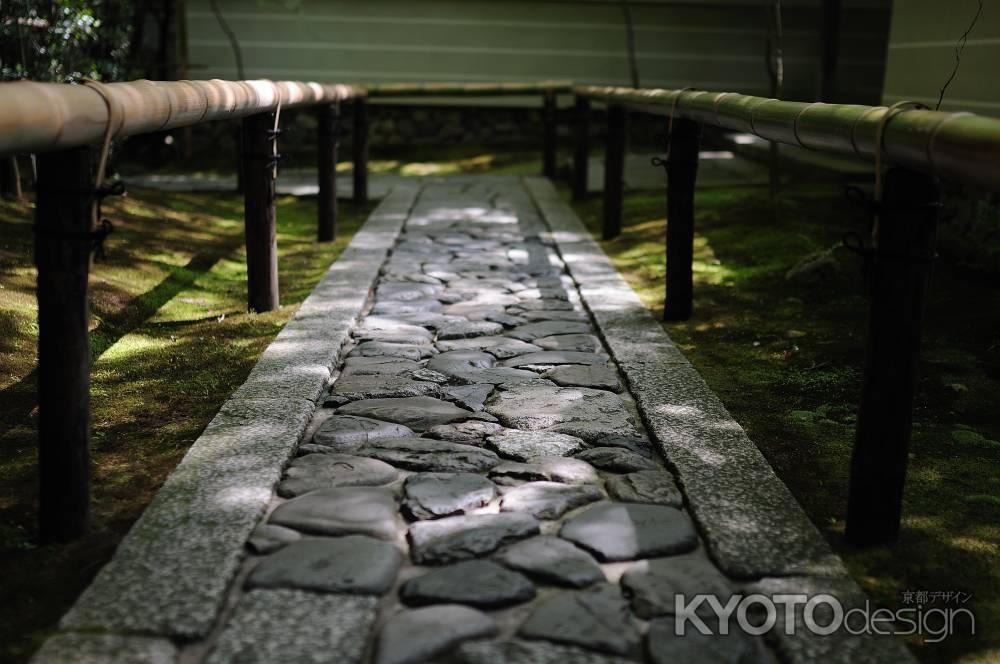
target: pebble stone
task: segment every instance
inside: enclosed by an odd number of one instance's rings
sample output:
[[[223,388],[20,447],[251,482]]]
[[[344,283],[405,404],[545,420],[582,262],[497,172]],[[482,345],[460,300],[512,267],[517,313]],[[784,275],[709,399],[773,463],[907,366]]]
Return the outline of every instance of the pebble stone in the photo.
[[[644,566],[630,568],[622,576],[620,582],[625,595],[629,598],[634,613],[641,618],[647,619],[676,613],[676,595],[683,595],[689,599],[698,594],[714,595],[723,606],[734,593],[731,584],[705,557],[695,554],[648,560]],[[714,616],[715,612],[708,603],[703,603],[696,608],[698,615]]]
[[[346,358],[344,367],[341,376],[367,375],[403,375],[417,370],[421,367],[417,361],[394,357],[384,357],[380,356],[366,357],[355,356]]]
[[[589,334],[593,331],[589,324],[570,319],[568,320],[541,320],[516,327],[506,332],[506,336],[528,342],[532,342],[537,339],[564,334]]]
[[[759,661],[768,661],[758,650],[753,640],[738,629],[732,629],[725,635],[721,634],[718,629],[710,627],[711,634],[703,634],[689,622],[682,637],[677,635],[674,615],[651,620],[647,637],[647,648],[650,658],[654,664],[673,664],[677,662],[696,664],[746,664]]]
[[[412,380],[403,376],[383,375],[350,375],[337,378],[331,389],[331,394],[353,400],[392,397],[406,397],[436,395],[439,389],[435,383],[431,382]]]
[[[443,352],[452,351],[480,351],[485,352],[498,359],[504,359],[532,352],[537,352],[542,350],[539,346],[504,336],[487,336],[453,340],[439,340],[436,344],[437,348]]]
[[[503,325],[495,322],[481,321],[471,321],[447,324],[438,329],[437,340],[443,340],[460,339],[495,335],[500,334],[504,329]]]
[[[570,510],[601,499],[603,495],[599,488],[593,485],[572,485],[555,482],[539,481],[526,483],[506,490],[501,501],[501,512],[520,512],[529,514],[539,519],[557,519]]]
[[[438,424],[443,424],[468,417],[468,411],[443,400],[424,396],[419,397],[367,399],[350,403],[338,409],[338,414],[355,415],[406,425],[415,431],[423,431]]]
[[[429,345],[405,344],[400,344],[377,341],[366,341],[361,343],[350,352],[350,356],[365,357],[393,357],[416,361],[430,357],[436,353],[436,349]]]
[[[573,542],[594,554],[599,560],[609,562],[630,560],[683,553],[693,550],[697,545],[697,536],[689,518],[679,510],[668,506],[625,503],[602,503],[591,507],[565,521],[560,530],[560,536]]]
[[[524,514],[505,513],[455,516],[432,521],[418,521],[410,526],[408,536],[411,547],[411,556],[416,564],[441,564],[480,556],[491,553],[506,543],[538,534],[540,525],[533,517]]]
[[[363,536],[354,535],[334,538],[306,538],[292,543],[264,558],[252,571],[246,581],[247,588],[293,588],[323,592],[381,595],[391,589],[403,559],[402,551],[391,544]]]
[[[637,651],[640,643],[640,633],[629,612],[628,604],[616,585],[600,584],[587,589],[561,593],[539,604],[520,628],[520,635],[530,638],[538,638],[618,655],[627,655]]]
[[[254,554],[265,555],[273,552],[292,542],[302,539],[302,534],[296,530],[272,524],[260,524],[255,528],[247,542],[247,546]]]
[[[565,540],[554,536],[543,535],[511,544],[495,555],[493,559],[511,568],[522,572],[542,582],[563,586],[582,588],[605,580],[604,573],[591,555]]]
[[[389,484],[397,479],[398,471],[386,463],[373,459],[352,455],[332,454],[310,454],[294,459],[285,473],[285,477],[278,486],[278,494],[283,497],[295,497],[315,490],[339,487],[368,486],[379,486]]]
[[[397,508],[395,495],[391,490],[379,487],[353,487],[317,490],[276,506],[268,522],[312,534],[329,535],[362,534],[385,539],[393,539],[397,533],[396,516]]]
[[[489,470],[500,463],[500,459],[492,452],[475,446],[423,438],[407,438],[383,441],[359,450],[358,454],[372,457],[401,468],[417,471],[460,472],[479,472]]]
[[[452,603],[467,605],[485,609],[493,609],[522,603],[535,598],[535,587],[524,575],[487,560],[467,560],[434,569],[426,574],[407,580],[400,589],[400,596],[403,602],[412,606],[431,604]]]
[[[489,477],[499,484],[517,484],[527,481],[545,481],[560,482],[568,484],[600,484],[600,479],[596,471],[590,464],[578,459],[567,457],[540,456],[530,458],[527,463],[513,462],[504,462],[491,469]]]
[[[470,421],[434,426],[427,430],[424,434],[431,438],[480,446],[484,444],[487,437],[505,430],[501,425],[490,422],[470,420]]]
[[[572,351],[593,353],[600,352],[603,348],[599,339],[595,336],[591,334],[561,334],[536,339],[533,343],[544,350],[551,351]]]
[[[657,468],[656,464],[644,457],[629,450],[618,447],[595,447],[578,453],[575,458],[581,459],[602,470],[613,472],[626,473],[644,470],[651,470]]]
[[[663,470],[643,470],[622,475],[610,477],[606,482],[606,488],[610,497],[623,502],[634,503],[646,503],[666,505],[679,508],[683,506],[683,497],[675,482],[672,474]]]
[[[478,640],[465,642],[456,649],[454,664],[494,664],[505,663],[528,664],[635,664],[636,660],[598,653],[580,648],[538,640],[532,641],[519,639],[503,640]]]
[[[481,475],[470,473],[428,473],[416,473],[406,478],[404,488],[403,509],[411,519],[431,519],[449,516],[486,505],[497,495],[496,485]]]
[[[442,391],[445,398],[452,400],[462,407],[475,412],[483,410],[486,401],[495,387],[491,384],[473,384],[471,385],[445,387]]]
[[[588,352],[556,351],[543,351],[530,353],[501,361],[500,367],[514,367],[554,365],[605,365],[608,357]]]
[[[609,366],[595,365],[590,366],[578,364],[574,365],[560,365],[542,373],[541,376],[562,387],[584,387],[603,390],[608,390],[618,393],[623,391],[617,372]]]
[[[551,429],[577,436],[589,441],[612,435],[633,435],[635,431],[632,419],[620,397],[609,392],[584,388],[565,388],[537,385],[527,382],[494,393],[488,401],[486,410],[497,417],[501,423],[508,427],[528,430]]]
[[[524,462],[533,457],[540,456],[571,456],[583,450],[586,445],[583,440],[576,437],[557,433],[541,431],[523,431],[512,429],[508,429],[492,435],[487,438],[487,446],[504,458]]]
[[[328,447],[340,451],[351,451],[359,448],[368,443],[386,439],[413,436],[414,432],[408,427],[398,424],[381,421],[365,417],[359,417],[348,415],[334,415],[323,422],[312,437],[312,444]]]
[[[460,605],[437,605],[422,608],[400,611],[390,617],[382,627],[376,641],[374,664],[423,664],[451,650],[462,641],[492,637],[497,634],[498,628],[493,619],[478,610]]]

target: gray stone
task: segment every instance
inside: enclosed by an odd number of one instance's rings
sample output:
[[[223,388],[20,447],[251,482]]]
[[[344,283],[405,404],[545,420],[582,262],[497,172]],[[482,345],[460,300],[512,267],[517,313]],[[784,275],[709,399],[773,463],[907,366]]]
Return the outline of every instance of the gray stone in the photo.
[[[624,391],[617,373],[611,366],[603,365],[561,365],[548,370],[542,374],[542,378],[548,379],[560,386],[567,387],[584,387],[603,390],[608,390],[618,393]]]
[[[377,595],[387,592],[393,585],[403,558],[402,552],[391,544],[360,535],[331,538],[306,538],[290,544],[265,558],[252,570],[246,582],[247,588],[292,588],[322,592]]]
[[[393,357],[416,361],[430,357],[438,352],[432,345],[423,345],[392,343],[377,341],[366,341],[361,343],[350,352],[350,356],[357,357]]]
[[[487,436],[506,430],[501,425],[490,422],[471,420],[470,421],[434,426],[427,430],[425,435],[431,438],[480,446],[484,445]]]
[[[409,301],[419,300],[428,297],[432,297],[442,291],[442,286],[434,284],[409,282],[389,282],[383,281],[376,291],[376,298],[382,300]]]
[[[449,378],[445,375],[427,368],[420,368],[410,373],[410,377],[415,380],[424,381],[441,384],[448,382]]]
[[[603,503],[591,507],[567,520],[560,529],[560,536],[573,542],[589,551],[603,561],[620,561],[683,553],[693,550],[697,545],[697,537],[690,519],[681,511],[668,506],[624,503]]]
[[[314,434],[311,441],[314,445],[318,445],[345,452],[355,450],[369,443],[394,438],[413,436],[414,432],[408,427],[398,424],[385,422],[369,418],[346,415],[334,415],[323,422]]]
[[[619,397],[608,392],[584,388],[555,388],[544,385],[535,386],[529,382],[493,394],[487,404],[486,410],[497,417],[501,423],[508,427],[531,430],[550,429],[577,436],[589,441],[608,435],[633,435],[636,431],[630,415]]]
[[[431,333],[424,328],[402,323],[398,323],[395,327],[369,327],[363,326],[354,331],[354,336],[359,342],[370,341],[376,341],[386,343],[418,345],[429,344],[432,339]]]
[[[609,495],[616,500],[629,503],[645,503],[667,505],[679,508],[683,506],[683,497],[674,480],[672,474],[663,470],[644,470],[619,476],[614,476],[607,479],[606,486]]]
[[[629,569],[623,575],[620,582],[626,597],[630,599],[632,610],[639,617],[646,619],[675,613],[677,595],[684,595],[689,602],[694,595],[703,594],[714,595],[724,606],[734,592],[728,580],[703,555],[693,554],[645,561],[637,566]],[[714,616],[715,612],[706,601],[695,609],[699,615]]]
[[[609,361],[607,357],[595,353],[585,352],[559,351],[543,351],[530,353],[505,360],[501,362],[500,366],[517,368],[518,367],[560,365],[604,365]]]
[[[506,311],[511,314],[518,315],[533,311],[569,311],[574,309],[573,304],[565,300],[543,299],[535,300],[522,300],[516,305],[508,307]]]
[[[602,447],[619,447],[624,448],[648,458],[653,457],[653,451],[651,443],[647,440],[639,436],[617,436],[613,435],[603,437],[596,441],[595,444]]]
[[[338,377],[331,389],[332,394],[352,400],[393,397],[436,396],[439,390],[438,384],[431,382],[412,380],[403,376],[383,375],[351,375]]]
[[[539,604],[521,627],[519,634],[529,638],[538,638],[618,655],[636,654],[641,638],[638,629],[630,615],[627,603],[616,586],[601,583],[588,589],[561,593]]]
[[[555,335],[566,334],[592,334],[592,328],[588,323],[572,320],[541,320],[516,327],[506,332],[505,335],[517,339],[528,342]]]
[[[454,657],[455,664],[496,664],[500,663],[521,664],[634,664],[635,660],[597,653],[576,647],[541,641],[514,640],[479,640],[466,642],[457,647]]]
[[[594,468],[585,462],[577,459],[565,457],[532,457],[528,463],[512,462],[504,462],[494,467],[489,474],[490,478],[499,483],[503,484],[520,483],[526,481],[547,481],[560,482],[568,484],[600,484],[600,479]]]
[[[447,324],[465,321],[464,316],[450,315],[434,312],[413,312],[395,316],[394,318],[415,325],[435,329]]]
[[[345,364],[340,376],[371,375],[406,375],[421,368],[417,361],[396,357],[386,356],[362,357],[356,356],[346,358]]]
[[[557,519],[570,510],[601,499],[603,495],[599,488],[593,485],[570,485],[557,482],[540,481],[526,483],[509,489],[504,492],[501,502],[501,512],[524,512],[540,519]]]
[[[458,372],[466,372],[473,369],[488,368],[494,366],[495,358],[491,355],[477,350],[453,350],[441,353],[428,362],[427,367],[442,374],[450,376]]]
[[[376,618],[376,597],[312,593],[299,590],[280,589],[276,590],[254,590],[242,597],[231,619],[224,629],[205,664],[272,664],[276,662],[290,662],[310,664],[362,664],[366,642],[357,635],[369,633]]]
[[[359,450],[358,454],[369,456],[408,470],[447,472],[480,472],[488,470],[500,463],[500,459],[492,452],[475,446],[423,438],[407,438],[383,441]]]
[[[561,334],[537,339],[534,343],[545,351],[571,351],[595,353],[603,351],[603,347],[599,339],[595,336],[591,334]]]
[[[34,664],[135,664],[139,661],[143,664],[175,664],[178,655],[177,649],[169,639],[139,636],[126,636],[111,634],[58,633],[46,640],[30,661]]]
[[[443,396],[472,411],[481,411],[485,407],[485,403],[495,387],[491,384],[475,384],[473,385],[467,385],[447,387],[442,389]]]
[[[653,664],[673,664],[680,662],[695,664],[747,664],[769,660],[762,647],[735,626],[726,634],[721,634],[714,625],[709,627],[712,633],[704,635],[688,621],[683,636],[676,635],[675,619],[672,615],[651,620],[647,637],[647,649]]]
[[[503,313],[499,313],[486,316],[487,321],[499,323],[506,328],[511,328],[528,322],[524,318]]]
[[[553,536],[543,535],[512,544],[495,555],[493,559],[513,569],[523,572],[540,581],[557,585],[579,588],[586,587],[605,580],[604,573],[591,555],[565,540]]]
[[[337,414],[354,415],[403,424],[416,431],[423,431],[434,426],[468,418],[469,412],[448,402],[429,397],[369,399],[350,403],[340,408]]]
[[[652,461],[640,455],[620,447],[593,447],[579,453],[575,456],[602,470],[611,472],[628,473],[643,470],[654,470],[658,468]]]
[[[355,336],[362,338],[379,338],[372,335],[397,335],[410,336],[429,341],[432,337],[432,333],[418,324],[414,324],[394,317],[367,316],[355,331]]]
[[[435,569],[429,573],[407,580],[400,589],[400,596],[403,602],[412,606],[431,604],[452,603],[468,605],[479,608],[492,609],[522,603],[535,597],[535,586],[524,576],[487,560],[466,560]]]
[[[455,323],[443,326],[438,330],[437,340],[464,339],[474,337],[479,337],[500,334],[504,329],[503,325],[494,322],[482,321],[470,321],[468,322]]]
[[[421,521],[411,524],[408,535],[411,547],[411,556],[416,564],[441,564],[488,554],[508,542],[538,534],[540,524],[530,515],[508,513],[456,516],[433,521]]]
[[[438,605],[416,609],[400,611],[390,617],[383,626],[377,639],[374,664],[424,664],[452,651],[462,641],[492,637],[498,633],[498,627],[492,618],[477,610],[462,605]]]
[[[396,497],[390,489],[379,487],[351,487],[318,490],[290,500],[276,507],[269,517],[269,522],[312,534],[332,535],[363,534],[391,540],[397,535],[396,514]]]
[[[454,351],[479,351],[488,353],[498,359],[505,359],[533,352],[540,352],[541,348],[532,344],[505,336],[488,336],[435,342],[436,347],[443,352]]]
[[[292,542],[297,541],[303,537],[300,532],[285,527],[266,523],[255,528],[247,542],[247,548],[254,553],[260,555],[265,555],[273,552]]]
[[[278,494],[283,497],[295,497],[315,490],[339,487],[372,486],[379,486],[391,483],[397,479],[398,471],[384,462],[374,459],[351,455],[331,453],[303,455],[293,460],[277,490]]]
[[[398,316],[403,314],[432,312],[436,312],[442,309],[443,305],[437,299],[418,299],[420,300],[400,301],[387,300],[377,301],[372,308],[371,313],[377,315],[385,315]]]
[[[585,312],[573,310],[574,311],[527,311],[519,315],[530,323],[553,321],[578,322],[586,322],[588,318]],[[550,336],[555,335],[570,334],[573,332],[566,332],[557,328]],[[587,330],[588,333],[592,330]]]
[[[557,285],[553,287],[529,288],[524,290],[518,291],[517,296],[521,301],[546,299],[549,300],[559,300],[568,301],[568,296],[565,290]]]
[[[508,429],[487,437],[487,446],[505,458],[524,462],[533,457],[540,456],[571,456],[584,449],[585,445],[584,441],[573,436],[543,431],[522,431],[514,429]]]
[[[453,515],[467,510],[485,506],[497,495],[497,488],[492,482],[480,475],[469,473],[419,473],[407,477],[404,487],[403,508],[410,517],[416,519],[430,519]]]

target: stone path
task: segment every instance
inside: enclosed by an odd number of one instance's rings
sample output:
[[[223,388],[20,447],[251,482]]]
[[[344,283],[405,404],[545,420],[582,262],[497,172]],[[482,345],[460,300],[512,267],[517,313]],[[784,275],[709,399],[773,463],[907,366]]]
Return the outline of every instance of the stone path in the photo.
[[[241,594],[207,661],[212,662],[327,661],[405,664],[429,661],[481,662],[672,661],[683,651],[685,661],[768,661],[766,647],[751,637],[725,638],[709,649],[684,647],[672,633],[673,593],[680,587],[692,592],[733,588],[704,554],[675,482],[638,422],[632,404],[555,251],[539,238],[540,221],[527,192],[517,181],[425,185],[383,270],[370,310],[353,333],[356,341],[279,486],[275,507],[250,538],[251,559]]]
[[[831,593],[855,606],[865,598],[743,432],[666,337],[547,182],[510,177],[425,179],[415,189],[393,190],[174,472],[121,546],[35,658],[35,662],[139,663],[536,664],[851,662],[910,661],[898,642],[838,634],[818,640],[803,628],[799,611],[794,636],[773,629],[765,638],[732,631],[727,635],[675,634],[675,595],[713,594],[723,605],[734,593]]]

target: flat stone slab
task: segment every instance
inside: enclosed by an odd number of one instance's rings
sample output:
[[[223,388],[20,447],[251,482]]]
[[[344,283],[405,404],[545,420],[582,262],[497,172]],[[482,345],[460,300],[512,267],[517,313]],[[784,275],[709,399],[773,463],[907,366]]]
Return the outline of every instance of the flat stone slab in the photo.
[[[112,634],[58,633],[46,640],[30,661],[34,664],[132,664],[139,662],[146,664],[175,664],[178,654],[176,646],[168,639],[155,637],[127,636]]]
[[[635,660],[588,651],[581,648],[537,640],[533,641],[513,639],[511,640],[479,640],[469,641],[458,646],[454,658],[455,664],[496,664],[500,663],[533,664],[635,664]]]
[[[292,542],[302,539],[302,534],[295,530],[281,526],[266,523],[258,525],[251,534],[247,542],[247,548],[254,553],[260,555],[265,555],[273,552]]]
[[[563,523],[559,535],[586,549],[603,561],[620,561],[683,553],[693,550],[698,542],[696,533],[690,520],[683,512],[674,508],[659,505],[622,503],[604,503],[593,506]]]
[[[383,441],[359,450],[358,454],[369,456],[408,470],[442,472],[480,472],[488,470],[502,462],[493,452],[475,446],[423,438],[406,438]]]
[[[583,450],[586,445],[582,439],[568,435],[542,431],[522,431],[514,429],[508,429],[487,437],[487,446],[504,458],[523,462],[533,457],[540,456],[571,456]]]
[[[608,357],[589,352],[555,351],[542,351],[540,352],[530,353],[504,360],[499,365],[505,367],[515,367],[557,365],[606,365]]]
[[[683,506],[683,497],[675,482],[672,474],[664,470],[643,470],[619,476],[613,476],[608,478],[605,485],[610,497],[621,502],[659,504],[679,508]]]
[[[504,426],[491,422],[471,420],[470,421],[434,426],[426,431],[425,435],[431,438],[480,446],[484,445],[487,437],[505,430]]]
[[[594,447],[576,454],[575,458],[581,459],[602,470],[621,473],[629,473],[644,470],[654,470],[659,467],[647,458],[629,450],[619,447]]]
[[[472,385],[465,385],[448,387],[442,388],[442,397],[452,400],[457,404],[474,412],[480,411],[484,409],[486,401],[495,387],[491,384],[474,384]]]
[[[582,311],[573,310],[569,311],[565,310],[561,311],[548,310],[550,311],[525,311],[518,315],[530,323],[554,321],[575,322],[586,322],[588,319],[587,314]],[[553,330],[549,336],[568,334],[578,334],[581,332],[576,332],[566,331],[561,328],[547,328]],[[582,333],[589,333],[593,331],[589,329]]]
[[[372,308],[371,313],[377,315],[385,315],[396,316],[404,314],[431,312],[436,312],[442,309],[442,305],[437,299],[419,299],[417,300],[401,301],[387,300],[377,301]]]
[[[321,453],[301,456],[293,460],[277,490],[281,497],[295,497],[312,491],[337,487],[380,486],[388,484],[396,480],[399,472],[391,466],[378,460],[354,455]]]
[[[412,606],[431,604],[453,603],[473,606],[478,608],[491,609],[523,603],[535,597],[535,587],[524,575],[487,560],[467,560],[435,569],[428,573],[408,580],[401,586],[400,595],[403,602]]]
[[[432,345],[425,345],[390,343],[378,341],[366,341],[361,343],[350,352],[350,356],[363,357],[393,357],[416,361],[430,357],[438,352]]]
[[[604,573],[591,555],[566,540],[553,536],[543,535],[512,544],[493,556],[494,560],[542,582],[557,585],[578,588],[586,587],[605,580]]]
[[[416,564],[442,564],[489,554],[508,542],[538,534],[540,525],[533,517],[523,514],[508,513],[456,516],[433,521],[421,521],[411,524],[408,535],[411,547],[411,556]]]
[[[388,356],[361,357],[355,356],[346,359],[341,376],[372,375],[407,375],[421,367],[420,363],[414,360]]]
[[[338,414],[347,415],[356,415],[405,425],[416,431],[423,431],[433,426],[467,418],[470,412],[443,400],[425,397],[370,399],[353,402],[338,409]]]
[[[617,393],[623,392],[623,388],[617,373],[614,369],[606,365],[597,365],[569,364],[555,367],[544,372],[541,376],[560,386],[567,387],[584,387],[602,390],[607,390]]]
[[[676,609],[676,597],[683,594],[688,602],[697,594],[713,594],[724,606],[734,592],[730,583],[704,555],[692,554],[646,561],[640,566],[631,568],[624,573],[620,581],[624,594],[630,601],[633,612],[638,616],[645,619],[674,614]],[[696,608],[698,615],[715,616],[715,612],[706,601]]]
[[[390,617],[383,626],[376,641],[374,664],[423,664],[450,651],[462,641],[492,637],[498,633],[498,627],[491,617],[477,610],[461,605],[438,605],[416,609],[400,611]]]
[[[541,320],[516,327],[506,332],[505,335],[522,341],[531,342],[535,340],[556,335],[569,334],[589,334],[593,332],[590,324],[579,320]],[[526,318],[531,319],[530,314],[526,314]],[[575,319],[579,316],[566,316]],[[528,311],[522,307],[523,311]]]
[[[292,588],[315,591],[354,594],[381,595],[392,587],[403,559],[402,551],[391,544],[363,536],[355,535],[335,538],[306,538],[290,544],[263,559],[251,572],[246,582],[247,588]]]
[[[271,514],[268,522],[312,534],[329,535],[362,534],[385,539],[393,539],[397,534],[396,511],[396,497],[390,489],[378,487],[350,487],[318,490],[293,499],[278,506]]]
[[[412,282],[387,282],[383,281],[376,290],[376,298],[383,300],[410,301],[423,299],[428,297],[432,297],[443,290],[442,286],[435,284]]]
[[[517,484],[527,481],[545,481],[560,482],[568,484],[600,484],[600,479],[595,469],[587,463],[578,459],[563,457],[532,457],[527,463],[513,462],[504,462],[492,468],[488,476],[499,484]]]
[[[599,339],[592,334],[560,334],[552,336],[544,337],[535,340],[534,344],[547,351],[570,351],[594,353],[601,352],[603,347]]]
[[[473,338],[452,340],[438,340],[435,345],[441,352],[456,351],[475,351],[486,352],[498,359],[505,359],[543,350],[539,346],[505,336],[482,336]]]
[[[712,628],[713,634],[703,634],[688,621],[683,636],[676,635],[675,619],[672,615],[651,620],[647,637],[647,650],[653,664],[673,664],[680,662],[695,664],[714,664],[725,663],[740,664],[744,662],[767,661],[760,645],[752,638],[746,635],[738,628],[733,628],[725,635],[718,633],[718,628]]]
[[[233,662],[244,664],[272,664],[276,662],[293,662],[307,664],[330,664],[330,653],[336,653],[336,661],[345,664],[362,664],[366,642],[357,635],[369,633],[376,617],[376,598],[372,597],[320,594],[295,590],[254,590],[242,597],[231,620],[223,631],[207,660],[207,664],[229,664]]]
[[[536,430],[558,427],[561,432],[577,436],[589,441],[608,435],[631,435],[636,433],[632,419],[620,398],[612,393],[586,388],[564,388],[522,383],[511,388],[494,393],[487,403],[486,411],[496,416],[503,425],[513,428]]]
[[[414,380],[403,376],[383,375],[350,375],[338,377],[331,389],[331,394],[353,400],[394,397],[437,396],[439,389],[437,383]]]
[[[521,627],[519,632],[521,636],[574,645],[588,649],[618,655],[628,655],[638,651],[641,638],[638,628],[630,616],[628,604],[617,587],[609,584],[601,584],[588,589],[562,593],[539,604]]]
[[[375,316],[367,316],[353,333],[359,338],[375,338],[369,336],[378,334],[401,335],[417,337],[427,340],[432,339],[433,334],[423,327],[395,317]]]
[[[527,513],[539,519],[557,519],[570,510],[603,499],[603,494],[597,486],[587,484],[579,485],[570,485],[557,482],[539,481],[526,483],[506,490],[501,501],[501,511]]]
[[[431,519],[449,516],[487,505],[497,494],[497,487],[489,479],[477,474],[461,472],[457,473],[418,473],[408,477],[404,485],[403,509],[413,519]]]
[[[498,323],[486,321],[468,321],[466,322],[453,323],[442,326],[438,329],[437,340],[461,339],[501,334],[504,329],[503,325]]]
[[[408,427],[402,425],[369,418],[347,415],[334,415],[323,422],[312,437],[311,444],[328,447],[336,451],[343,452],[355,450],[369,443],[394,438],[414,436],[413,430]]]

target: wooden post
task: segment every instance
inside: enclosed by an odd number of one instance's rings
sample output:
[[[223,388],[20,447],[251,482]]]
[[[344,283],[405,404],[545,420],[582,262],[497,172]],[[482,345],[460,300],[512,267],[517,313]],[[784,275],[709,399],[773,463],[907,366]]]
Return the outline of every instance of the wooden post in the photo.
[[[354,99],[353,137],[353,199],[355,203],[368,203],[368,168],[369,146],[369,117],[368,102],[365,97],[361,96]]]
[[[339,103],[320,106],[318,110],[318,173],[319,184],[318,205],[318,242],[333,242],[337,236],[337,205],[336,172],[339,123]]]
[[[615,239],[621,232],[622,208],[624,181],[624,165],[626,148],[628,115],[625,108],[616,104],[610,104],[607,110],[608,126],[605,159],[602,237],[606,240]]]
[[[6,199],[13,200],[21,200],[23,196],[20,179],[20,174],[16,155],[11,155],[7,157],[0,158],[0,196]]]
[[[245,228],[248,280],[248,307],[250,311],[265,312],[279,307],[277,260],[274,160],[273,148],[276,137],[273,132],[275,119],[274,111],[247,116],[243,120],[243,161],[245,212]]]
[[[694,199],[701,132],[701,125],[691,120],[674,118],[670,140],[670,150],[667,166],[666,286],[665,291],[664,320],[685,320],[691,317],[693,305],[693,283]]]
[[[36,211],[35,262],[37,267],[39,448],[39,532],[42,542],[61,542],[79,537],[87,531],[89,511],[90,462],[89,429],[90,346],[89,341],[88,288],[91,245],[91,164],[89,148],[83,147],[39,155]]]
[[[556,177],[557,167],[557,98],[554,90],[545,90],[543,97],[542,120],[543,124],[543,176],[552,179]]]
[[[572,190],[573,199],[580,202],[586,198],[588,190],[589,135],[590,105],[589,98],[581,95],[576,95],[574,107],[575,133],[574,157]]]
[[[918,371],[921,326],[934,255],[939,195],[938,183],[931,176],[894,167],[885,175],[882,213],[878,230],[877,247],[871,267],[872,294],[861,401],[852,461],[845,536],[852,544],[867,545],[893,542],[898,538]]]

